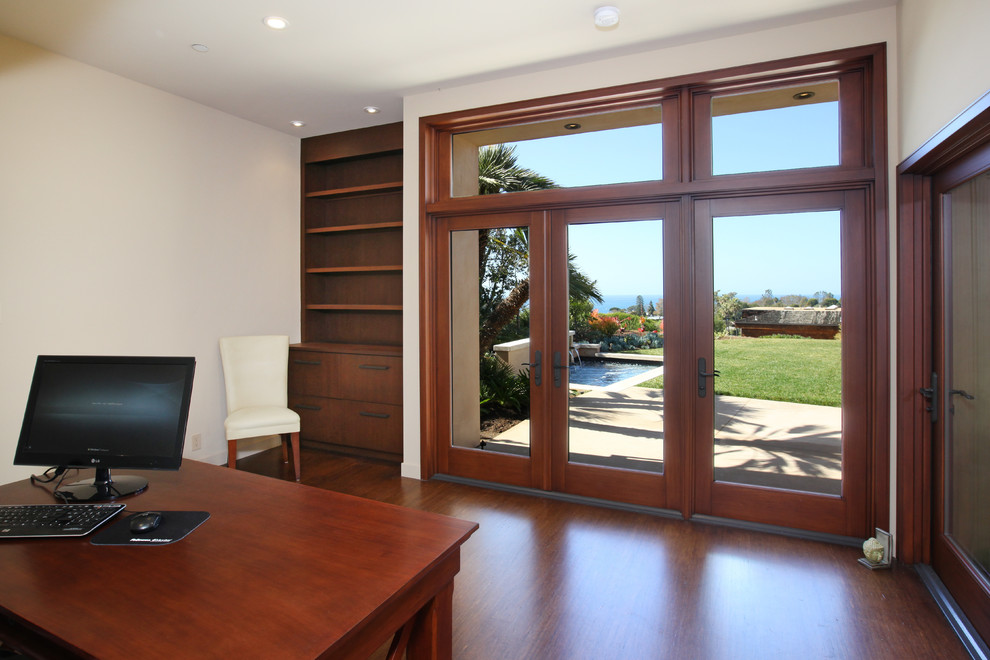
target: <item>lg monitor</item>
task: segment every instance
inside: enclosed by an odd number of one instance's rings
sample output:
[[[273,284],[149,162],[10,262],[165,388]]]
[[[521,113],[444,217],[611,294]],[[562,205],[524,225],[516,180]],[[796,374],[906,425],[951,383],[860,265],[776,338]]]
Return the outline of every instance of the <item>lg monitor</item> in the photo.
[[[177,470],[181,463],[196,359],[189,357],[48,356],[38,356],[13,464],[67,468],[96,468],[96,478],[57,487],[55,497],[71,501],[104,501],[139,493],[147,487],[148,479],[137,475],[111,476],[111,469]]]

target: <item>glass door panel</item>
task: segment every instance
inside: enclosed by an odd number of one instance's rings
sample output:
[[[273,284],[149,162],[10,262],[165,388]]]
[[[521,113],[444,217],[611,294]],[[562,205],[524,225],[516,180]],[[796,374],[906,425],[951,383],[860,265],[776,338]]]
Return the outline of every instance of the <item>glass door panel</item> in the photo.
[[[699,385],[713,390],[715,417],[713,443],[714,479],[719,481],[840,496],[842,489],[842,335],[840,211],[717,217],[713,219],[714,376],[700,376],[709,372],[706,365],[699,365]]]
[[[663,220],[640,220],[624,222],[575,224],[568,226],[569,323],[567,360],[568,420],[567,461],[575,463],[663,474]]]
[[[530,455],[530,375],[531,353],[529,329],[530,308],[529,231],[525,226],[459,230],[450,232],[450,350],[451,444],[456,447],[526,456]]]
[[[692,374],[695,390],[695,500],[697,513],[856,537],[867,535],[868,438],[872,414],[865,385],[869,380],[869,323],[874,313],[867,295],[867,254],[871,245],[867,230],[866,197],[860,190],[700,201],[695,206],[694,364]]]
[[[944,485],[942,530],[947,541],[985,593],[990,583],[990,483],[986,477],[990,472],[990,411],[985,404],[990,394],[990,352],[983,334],[990,325],[990,203],[990,174],[984,174],[947,193],[944,208],[949,213],[945,225],[944,321],[945,359],[943,382],[944,437],[942,443]]]
[[[549,303],[552,374],[548,389],[551,411],[551,479],[554,491],[665,509],[681,507],[678,488],[683,486],[685,427],[689,406],[669,404],[672,400],[685,401],[676,391],[663,389],[684,378],[670,376],[665,350],[685,342],[683,330],[665,334],[665,322],[681,317],[682,303],[678,297],[682,263],[664,247],[678,244],[683,235],[678,204],[670,203],[564,210],[551,213],[550,251],[553,256]],[[665,296],[665,287],[674,292],[674,297]]]
[[[545,305],[545,278],[533,274],[543,272],[544,235],[542,213],[512,213],[442,218],[433,248],[442,257],[433,289],[439,322],[434,343],[436,428],[430,431],[439,437],[437,463],[439,471],[463,477],[534,488],[546,488],[550,480],[541,464],[547,460],[546,419],[541,359],[545,351],[546,332],[542,313],[532,313]]]

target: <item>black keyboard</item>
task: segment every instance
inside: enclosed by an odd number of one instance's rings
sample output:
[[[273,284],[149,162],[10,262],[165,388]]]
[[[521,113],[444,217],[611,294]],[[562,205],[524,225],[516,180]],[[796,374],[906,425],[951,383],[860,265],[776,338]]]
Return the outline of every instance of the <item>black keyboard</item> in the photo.
[[[0,505],[0,538],[51,537],[62,537],[83,536],[91,532],[124,509],[126,505],[116,503],[94,504],[75,503],[69,504],[15,505]]]

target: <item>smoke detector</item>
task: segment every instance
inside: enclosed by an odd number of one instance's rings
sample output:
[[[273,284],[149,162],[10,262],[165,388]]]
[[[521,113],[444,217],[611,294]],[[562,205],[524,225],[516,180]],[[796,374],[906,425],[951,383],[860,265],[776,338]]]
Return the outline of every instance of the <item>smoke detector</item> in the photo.
[[[598,8],[594,12],[594,21],[596,26],[603,29],[613,28],[619,23],[619,8],[612,6],[603,6]]]

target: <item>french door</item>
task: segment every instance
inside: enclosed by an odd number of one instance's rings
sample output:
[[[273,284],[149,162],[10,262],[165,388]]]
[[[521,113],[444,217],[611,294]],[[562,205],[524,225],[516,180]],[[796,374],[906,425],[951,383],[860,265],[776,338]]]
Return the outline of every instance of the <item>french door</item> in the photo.
[[[865,192],[855,191],[559,209],[437,218],[436,338],[437,472],[481,480],[675,510],[687,517],[702,514],[853,536],[866,535],[868,397],[865,392],[868,324]],[[646,295],[654,309],[609,339],[574,337],[580,314],[571,286],[584,273]],[[739,309],[719,323],[716,300],[732,293],[753,301],[756,285],[786,287],[791,282],[802,290],[817,282],[836,301],[800,309],[774,308],[778,338],[737,336],[746,323]],[[623,370],[634,365],[639,372],[610,383],[585,375],[592,367]],[[726,382],[742,375],[742,389],[722,388],[722,369]],[[805,341],[813,331],[826,334]]]
[[[677,240],[676,205],[650,204],[588,210],[543,211],[454,217],[438,220],[437,243],[437,386],[438,470],[444,474],[656,507],[672,506],[667,496],[671,460],[679,460],[664,441],[670,422],[664,417],[663,360],[650,355],[637,362],[654,381],[652,388],[633,388],[628,378],[613,387],[598,381],[571,382],[576,368],[597,360],[575,342],[570,321],[579,311],[571,308],[573,279],[583,276],[573,253],[581,234],[602,229],[649,236],[650,289],[664,299],[664,287],[677,263],[665,258],[665,243]],[[589,261],[607,261],[621,270],[621,259],[604,247],[601,251],[583,249],[580,257],[587,266],[602,267]]]
[[[985,405],[990,395],[990,354],[984,334],[990,320],[990,174],[988,170],[941,193],[935,212],[938,223],[936,243],[941,248],[936,271],[934,339],[935,374],[930,384],[934,418],[933,453],[932,565],[984,639],[990,638],[990,481],[986,478],[990,471],[990,409]]]
[[[693,493],[695,513],[850,536],[867,534],[867,438],[871,411],[868,406],[868,325],[873,321],[867,295],[869,242],[864,191],[853,191],[705,200],[695,203],[694,383]],[[739,335],[719,337],[713,326],[726,318],[719,304],[731,291],[758,294],[761,281],[781,292],[815,291],[823,300],[778,299],[769,288],[733,322]]]

